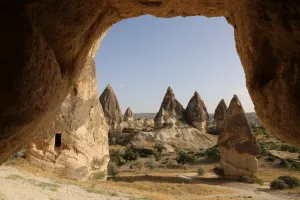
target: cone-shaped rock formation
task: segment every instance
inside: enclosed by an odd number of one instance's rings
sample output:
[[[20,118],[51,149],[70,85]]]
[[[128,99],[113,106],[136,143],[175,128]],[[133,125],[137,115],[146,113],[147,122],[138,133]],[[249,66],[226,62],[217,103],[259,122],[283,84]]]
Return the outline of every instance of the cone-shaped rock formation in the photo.
[[[123,119],[122,114],[117,97],[116,96],[111,85],[109,83],[101,95],[99,99],[102,106],[107,123],[108,124],[110,128],[109,133],[109,138],[121,135],[122,131],[122,127],[121,124]]]
[[[133,120],[134,119],[134,115],[131,108],[132,107],[128,107],[126,111],[125,112],[123,119],[125,121]]]
[[[177,120],[179,120],[183,121],[184,119],[185,114],[185,110],[181,104],[176,100],[175,96],[171,87],[168,87],[168,88],[163,100],[158,113],[156,115],[154,120],[155,122],[155,126],[156,128],[160,128],[164,126],[164,124],[174,125],[175,124]]]
[[[256,176],[258,169],[258,164],[256,156],[260,154],[260,148],[257,142],[255,137],[252,132],[249,121],[247,119],[241,103],[235,94],[231,101],[227,111],[227,115],[225,120],[224,129],[219,136],[218,140],[221,150],[221,166],[224,170],[225,175],[230,176],[240,176],[244,175],[251,176]]]
[[[201,131],[206,129],[207,122],[209,117],[208,114],[206,107],[203,100],[201,98],[197,91],[196,90],[193,96],[190,100],[186,109],[186,114],[185,114],[187,122],[194,126],[199,130],[201,130]]]
[[[227,111],[227,106],[223,98],[219,103],[215,110],[214,117],[214,121],[216,124],[216,132],[219,134],[223,131],[224,125],[225,120]]]

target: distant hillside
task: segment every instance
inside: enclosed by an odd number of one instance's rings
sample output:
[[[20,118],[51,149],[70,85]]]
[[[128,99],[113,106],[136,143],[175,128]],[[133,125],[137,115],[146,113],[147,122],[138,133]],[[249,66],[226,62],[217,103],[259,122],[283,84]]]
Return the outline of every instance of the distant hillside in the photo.
[[[252,123],[256,126],[261,126],[261,122],[260,121],[257,117],[255,112],[249,112],[251,113],[246,113],[246,115],[249,121]],[[156,114],[157,113],[136,113],[134,114],[135,118],[141,118],[146,119],[144,118],[154,119],[154,118]],[[213,115],[215,114],[209,114],[209,121],[212,122],[213,120]]]

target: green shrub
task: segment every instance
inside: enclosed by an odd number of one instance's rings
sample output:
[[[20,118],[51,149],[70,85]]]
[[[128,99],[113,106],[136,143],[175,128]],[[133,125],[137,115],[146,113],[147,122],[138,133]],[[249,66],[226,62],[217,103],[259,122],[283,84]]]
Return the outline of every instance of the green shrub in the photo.
[[[292,160],[289,159],[285,160],[283,158],[279,164],[283,167],[289,169],[293,169],[299,171],[300,171],[300,164]]]
[[[270,162],[273,162],[277,159],[275,157],[271,156],[269,156],[266,160]]]
[[[215,167],[214,169],[213,167],[213,172],[219,177],[220,177],[224,176],[224,172],[223,168],[219,167]]]
[[[267,148],[266,148],[264,144],[260,144],[261,154],[261,155],[266,156],[270,155],[270,153]]]
[[[287,151],[292,153],[296,153],[300,152],[300,149],[296,148],[296,147],[285,144],[282,144],[281,147],[281,151]]]
[[[250,177],[248,176],[240,176],[239,179],[240,182],[249,183],[250,181]]]
[[[160,154],[164,151],[162,150],[165,150],[164,144],[161,142],[156,142],[154,146],[154,149],[156,149],[157,153]]]
[[[109,175],[114,177],[119,173],[117,165],[114,163],[109,163],[107,167],[107,171],[108,175]]]
[[[211,158],[215,160],[220,160],[221,158],[221,153],[219,148],[217,147],[213,147],[206,149],[198,151],[200,152],[195,153],[196,158],[197,157],[200,157]]]
[[[195,159],[194,155],[192,155],[182,151],[180,151],[177,153],[177,157],[176,160],[178,164],[182,164],[183,165],[188,163],[189,164],[193,163],[195,160]]]
[[[285,189],[289,187],[286,183],[284,183],[286,182],[280,179],[275,179],[277,180],[272,181],[270,185],[270,188],[276,190],[280,190]]]
[[[122,129],[122,133],[138,133],[136,132],[138,131],[133,128],[126,127]]]
[[[282,176],[278,177],[278,179],[283,180],[285,183],[286,184],[290,187],[288,188],[295,188],[299,186],[300,186],[300,181],[297,177],[289,176]]]
[[[292,167],[291,163],[290,163],[286,160],[282,159],[280,163],[278,164],[285,168],[290,169]]]
[[[203,176],[205,174],[205,170],[201,167],[199,168],[198,168],[197,172],[199,176]]]
[[[136,160],[139,158],[139,153],[135,152],[131,149],[127,149],[129,150],[126,150],[123,156],[123,159],[127,161],[131,161]]]
[[[152,155],[149,159],[149,161],[145,164],[151,169],[153,169],[157,167],[157,165],[155,163],[155,159]]]

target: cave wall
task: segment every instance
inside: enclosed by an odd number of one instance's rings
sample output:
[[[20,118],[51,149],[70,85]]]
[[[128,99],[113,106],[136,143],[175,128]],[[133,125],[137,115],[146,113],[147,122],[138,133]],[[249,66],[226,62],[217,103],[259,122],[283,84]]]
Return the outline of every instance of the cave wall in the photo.
[[[64,99],[77,79],[85,63],[94,57],[90,50],[96,51],[100,36],[104,33],[115,23],[121,20],[148,14],[158,17],[193,16],[199,15],[209,17],[224,16],[234,29],[237,50],[244,68],[247,86],[258,116],[269,131],[280,138],[296,146],[300,146],[300,71],[299,67],[300,53],[300,2],[295,0],[282,1],[278,0],[162,0],[59,0],[29,0],[20,2],[12,1],[0,3],[1,14],[0,21],[3,26],[0,32],[2,71],[0,79],[1,94],[0,103],[0,147],[0,162],[2,162],[15,152],[33,136],[38,128],[55,115]]]

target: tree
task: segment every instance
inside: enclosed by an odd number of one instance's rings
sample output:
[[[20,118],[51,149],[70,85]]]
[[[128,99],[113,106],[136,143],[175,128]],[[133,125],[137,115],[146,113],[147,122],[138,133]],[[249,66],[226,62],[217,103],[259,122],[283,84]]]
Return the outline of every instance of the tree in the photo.
[[[139,158],[139,153],[135,152],[131,149],[127,149],[129,150],[126,150],[123,156],[123,159],[127,161],[131,161],[136,160]]]
[[[194,162],[195,161],[195,157],[194,156],[182,151],[180,151],[177,153],[177,157],[176,160],[178,164],[182,164],[183,165],[187,163],[190,164]]]

